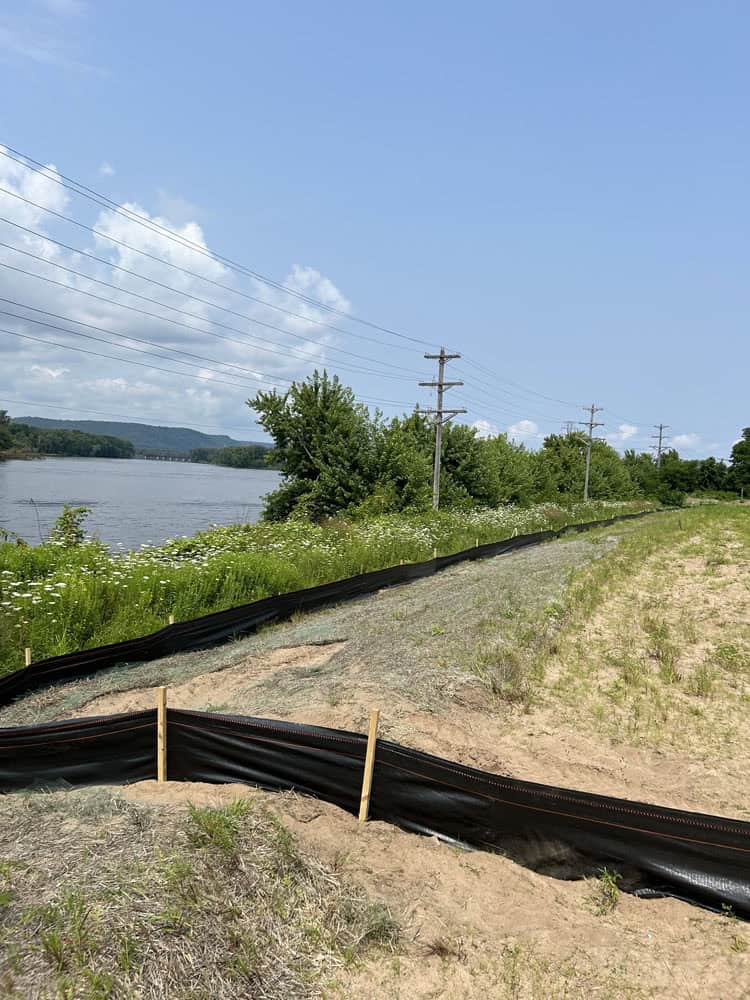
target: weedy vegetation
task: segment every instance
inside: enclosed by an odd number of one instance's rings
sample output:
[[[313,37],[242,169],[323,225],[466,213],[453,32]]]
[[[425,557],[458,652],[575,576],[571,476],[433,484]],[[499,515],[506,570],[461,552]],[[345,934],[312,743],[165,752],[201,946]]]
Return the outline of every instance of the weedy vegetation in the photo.
[[[592,883],[591,901],[596,915],[607,915],[612,913],[616,908],[620,899],[621,891],[619,885],[622,878],[620,874],[605,867],[601,871],[596,879]]]
[[[435,548],[441,555],[523,533],[591,520],[648,507],[647,503],[598,502],[561,507],[549,503],[527,508],[509,506],[458,511],[387,514],[365,519],[332,518],[318,525],[301,520],[216,527],[188,538],[175,538],[159,546],[142,545],[138,551],[117,552],[84,535],[85,508],[65,509],[46,543],[34,547],[6,542],[0,545],[0,674],[22,667],[24,647],[31,647],[34,660],[142,635],[165,626],[171,613],[180,621],[266,597],[355,575],[361,572],[430,558]]]
[[[266,1000],[320,996],[324,984],[335,983],[337,974],[368,956],[395,952],[400,932],[387,907],[374,902],[321,863],[300,851],[293,836],[273,812],[259,801],[243,799],[223,807],[178,808],[136,806],[102,790],[9,796],[0,803],[0,849],[5,857],[0,867],[0,996],[13,1000],[34,996],[40,1000],[117,1000],[141,997],[168,997],[172,1000],[257,997]]]

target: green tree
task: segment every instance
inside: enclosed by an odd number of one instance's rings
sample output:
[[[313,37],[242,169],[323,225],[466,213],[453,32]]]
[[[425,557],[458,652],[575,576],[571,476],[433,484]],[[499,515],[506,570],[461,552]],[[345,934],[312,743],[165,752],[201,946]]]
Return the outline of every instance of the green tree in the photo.
[[[734,489],[739,490],[743,487],[746,494],[750,488],[750,428],[743,428],[741,439],[734,444],[731,455],[731,479]]]
[[[535,480],[536,464],[534,453],[527,450],[525,446],[509,440],[505,434],[501,434],[485,440],[484,445],[496,484],[496,503],[511,503],[524,505],[534,502],[538,492],[538,485]]]
[[[654,497],[658,495],[660,484],[660,476],[653,456],[647,453],[637,453],[633,448],[625,451],[623,458],[623,462],[630,476],[631,480],[641,494],[645,496]]]
[[[538,454],[537,480],[543,499],[557,498],[578,499],[582,497],[584,484],[587,437],[583,431],[564,435],[554,434],[548,436]],[[624,461],[617,451],[604,441],[595,440],[592,444],[592,449],[589,484],[589,494],[592,499],[625,499],[635,495],[636,489]]]
[[[373,496],[366,504],[373,512],[397,511],[407,508],[427,510],[432,502],[432,467],[434,443],[433,433],[424,416],[415,413],[401,418],[394,418],[383,428],[378,440],[377,482]]]
[[[271,436],[275,444],[271,458],[284,475],[282,485],[268,496],[265,515],[270,520],[280,520],[293,514],[318,520],[360,503],[372,492],[377,476],[378,440],[382,432],[379,417],[371,420],[367,408],[356,401],[352,390],[342,384],[337,377],[315,371],[305,382],[295,383],[283,394],[261,391],[247,404],[258,413],[258,422]]]
[[[13,438],[10,430],[11,422],[6,410],[0,410],[0,451],[4,451],[10,449],[13,444]]]

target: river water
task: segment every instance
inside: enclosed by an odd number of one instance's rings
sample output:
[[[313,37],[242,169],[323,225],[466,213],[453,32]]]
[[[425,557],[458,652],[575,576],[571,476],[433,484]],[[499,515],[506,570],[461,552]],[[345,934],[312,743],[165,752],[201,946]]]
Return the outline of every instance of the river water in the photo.
[[[271,470],[241,470],[209,465],[173,462],[77,458],[49,458],[40,460],[0,462],[0,527],[34,544],[44,538],[65,504],[91,507],[86,529],[111,546],[121,543],[127,548],[135,548],[145,542],[159,543],[170,537],[192,534],[211,525],[258,521],[262,513],[264,496],[277,486],[280,474]]]

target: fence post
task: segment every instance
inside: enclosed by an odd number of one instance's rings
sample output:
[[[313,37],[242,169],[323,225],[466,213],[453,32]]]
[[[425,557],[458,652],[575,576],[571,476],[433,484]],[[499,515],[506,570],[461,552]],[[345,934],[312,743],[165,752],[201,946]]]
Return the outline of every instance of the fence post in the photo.
[[[475,540],[475,547],[479,547],[479,540],[477,537]]]
[[[170,614],[168,620],[169,625],[173,625],[175,621],[174,614]]]
[[[30,666],[31,662],[32,662],[31,657],[31,648],[26,646],[25,651],[25,665],[26,667]]]
[[[368,818],[375,757],[375,752],[379,719],[379,710],[375,709],[370,711],[368,737],[359,814],[359,823],[364,824]]]
[[[435,559],[436,560],[438,556],[437,552],[437,548],[436,546],[433,550],[433,559]]]
[[[166,767],[167,735],[166,717],[167,707],[167,688],[161,685],[157,690],[157,779],[159,783],[167,781]]]

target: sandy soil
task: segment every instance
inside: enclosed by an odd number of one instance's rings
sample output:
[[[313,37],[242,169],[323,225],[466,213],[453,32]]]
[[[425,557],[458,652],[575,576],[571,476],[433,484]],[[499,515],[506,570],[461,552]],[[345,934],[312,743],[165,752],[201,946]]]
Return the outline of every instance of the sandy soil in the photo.
[[[613,998],[667,997],[736,999],[749,996],[750,954],[736,950],[736,939],[747,937],[744,925],[674,900],[641,900],[623,895],[612,914],[598,915],[591,882],[560,882],[529,871],[502,857],[478,852],[462,852],[429,838],[417,837],[376,821],[360,826],[356,819],[330,805],[291,794],[268,794],[240,786],[145,782],[129,787],[124,794],[135,802],[225,804],[236,797],[261,796],[297,836],[302,846],[388,904],[403,929],[402,952],[341,976],[328,995],[389,1000],[418,1000],[447,996],[458,998]]]

